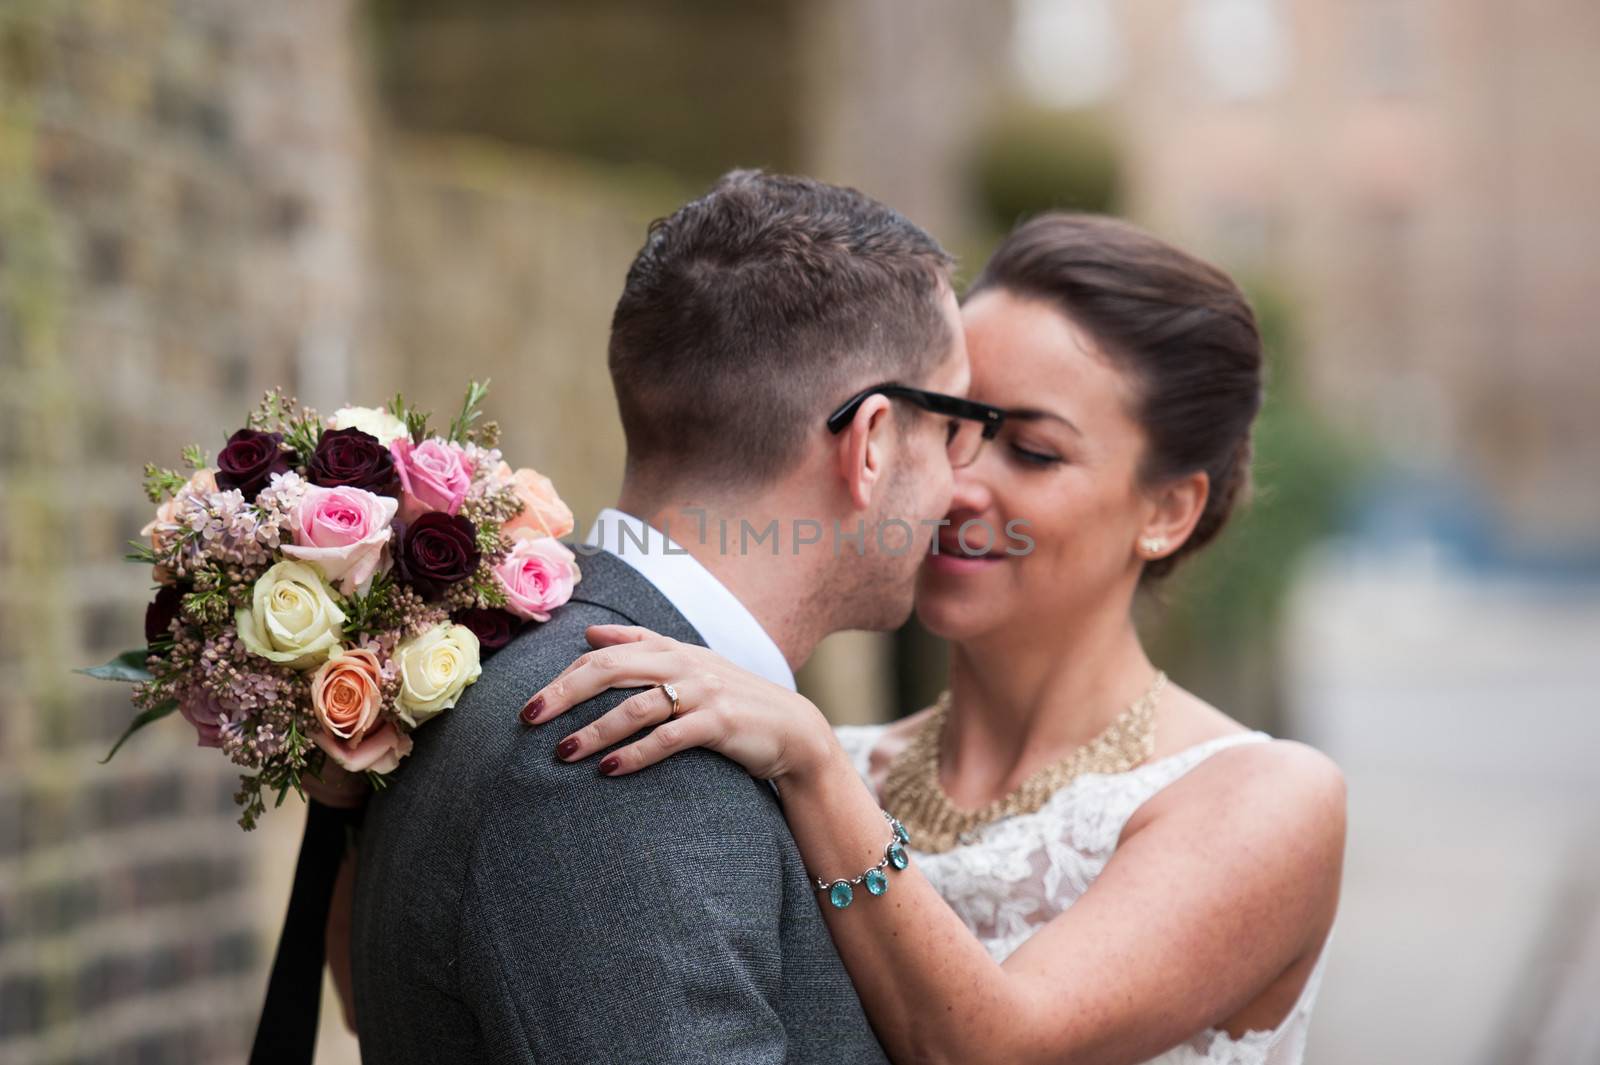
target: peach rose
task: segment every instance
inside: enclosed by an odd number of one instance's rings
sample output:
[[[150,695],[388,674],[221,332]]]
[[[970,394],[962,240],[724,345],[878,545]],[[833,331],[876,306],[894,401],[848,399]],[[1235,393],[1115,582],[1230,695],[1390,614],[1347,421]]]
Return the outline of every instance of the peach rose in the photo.
[[[438,438],[431,438],[415,445],[408,438],[402,437],[392,441],[389,446],[402,486],[400,517],[409,523],[422,514],[431,511],[441,511],[453,516],[458,512],[471,484],[472,464],[460,447]]]
[[[410,754],[414,743],[410,736],[401,732],[392,721],[384,721],[378,728],[370,732],[358,743],[351,744],[343,743],[326,732],[318,732],[313,737],[314,742],[338,764],[348,771],[355,773],[370,771],[386,775],[398,767],[400,760]]]
[[[172,537],[180,528],[176,520],[179,506],[185,496],[206,496],[219,490],[214,477],[216,472],[213,468],[203,468],[195,471],[187,483],[172,497],[161,502],[158,507],[154,519],[140,530],[140,536],[148,539],[153,550],[164,553]],[[167,566],[158,565],[153,568],[154,578],[158,583],[168,585],[175,583],[175,577]]]
[[[377,723],[381,709],[382,667],[377,653],[369,648],[355,647],[336,652],[318,668],[311,680],[311,694],[314,713],[323,730],[343,741],[356,745]]]
[[[312,677],[311,690],[313,709],[321,728],[313,739],[336,763],[352,773],[370,770],[381,773],[391,772],[411,749],[411,740],[390,722],[381,720],[382,667],[377,652],[359,646],[338,652],[322,665]]]
[[[549,537],[532,538],[522,535],[515,539],[511,549],[502,561],[494,567],[494,573],[507,597],[506,610],[520,617],[540,622],[548,622],[552,610],[568,601],[581,575],[572,552],[557,540]]]
[[[562,537],[568,535],[574,527],[574,519],[571,511],[557,493],[552,481],[547,477],[530,468],[511,469],[508,464],[502,462],[496,472],[496,479],[503,483],[510,483],[523,506],[522,511],[502,525],[502,531],[512,536],[519,530],[524,530],[536,537]]]

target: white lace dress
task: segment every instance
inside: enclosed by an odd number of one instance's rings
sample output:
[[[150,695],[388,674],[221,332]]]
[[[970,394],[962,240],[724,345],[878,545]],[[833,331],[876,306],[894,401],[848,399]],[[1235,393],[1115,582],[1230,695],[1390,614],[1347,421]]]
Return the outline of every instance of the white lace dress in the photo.
[[[1212,754],[1235,744],[1271,740],[1267,732],[1253,731],[1216,738],[1119,774],[1085,774],[1054,794],[1040,811],[991,823],[978,831],[976,841],[936,855],[910,847],[920,869],[997,961],[1003,960],[1033,933],[1081,897],[1109,861],[1125,824],[1146,800]],[[1238,1039],[1211,1028],[1152,1060],[1148,1065],[1301,1065],[1309,1019],[1327,955],[1325,947],[1293,1009],[1275,1030],[1251,1030]],[[885,726],[839,726],[835,731],[862,777],[873,787],[868,760]]]

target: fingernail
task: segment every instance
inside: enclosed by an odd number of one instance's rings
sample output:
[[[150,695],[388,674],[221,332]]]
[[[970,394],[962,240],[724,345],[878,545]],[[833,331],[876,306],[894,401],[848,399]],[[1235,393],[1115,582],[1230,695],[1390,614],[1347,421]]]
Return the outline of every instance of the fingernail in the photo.
[[[556,751],[558,757],[565,759],[570,758],[577,750],[579,746],[579,740],[575,737],[568,737],[557,746]]]
[[[619,759],[615,756],[608,756],[599,763],[599,772],[604,775],[610,775],[616,772],[620,765]]]
[[[520,716],[523,721],[530,725],[536,723],[538,717],[545,707],[543,696],[539,695],[534,697],[523,709]]]

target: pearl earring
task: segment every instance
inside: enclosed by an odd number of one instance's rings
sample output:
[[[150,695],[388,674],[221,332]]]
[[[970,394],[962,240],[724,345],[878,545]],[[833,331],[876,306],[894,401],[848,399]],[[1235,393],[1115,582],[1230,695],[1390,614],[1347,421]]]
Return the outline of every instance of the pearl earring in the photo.
[[[1140,540],[1140,547],[1146,554],[1153,555],[1157,555],[1164,551],[1167,546],[1167,542],[1164,538],[1158,537],[1148,537]]]

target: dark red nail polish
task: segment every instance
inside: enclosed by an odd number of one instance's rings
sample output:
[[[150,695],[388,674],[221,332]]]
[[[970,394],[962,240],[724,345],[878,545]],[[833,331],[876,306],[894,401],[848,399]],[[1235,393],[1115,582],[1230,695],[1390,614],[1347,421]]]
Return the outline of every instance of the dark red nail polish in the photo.
[[[599,767],[600,774],[610,775],[617,771],[620,765],[619,759],[615,755],[607,757],[600,762]]]
[[[557,746],[556,751],[558,757],[565,759],[573,755],[577,750],[579,746],[579,740],[575,737],[568,737]]]
[[[537,718],[544,708],[544,700],[542,696],[535,696],[523,709],[520,716],[524,722],[530,725],[536,723]]]

